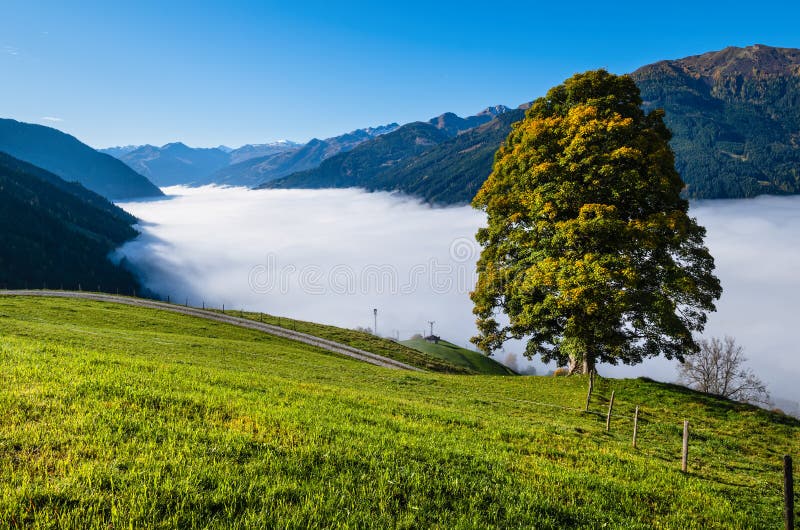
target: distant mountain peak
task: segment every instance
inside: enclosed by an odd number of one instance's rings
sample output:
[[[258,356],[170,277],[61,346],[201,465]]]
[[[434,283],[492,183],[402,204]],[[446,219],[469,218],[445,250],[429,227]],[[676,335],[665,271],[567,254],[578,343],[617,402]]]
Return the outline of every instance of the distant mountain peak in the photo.
[[[174,142],[172,142],[165,144],[161,147],[162,150],[175,149],[190,149],[187,145],[182,142],[178,141]]]
[[[720,50],[675,60],[661,61],[641,68],[634,72],[634,78],[643,71],[658,69],[676,69],[693,77],[709,80],[721,77],[739,77],[753,79],[768,76],[800,76],[800,49],[773,47],[761,44],[756,44],[748,47],[728,47]]]
[[[457,135],[479,126],[493,119],[494,115],[488,112],[483,112],[477,115],[463,118],[452,112],[447,112],[428,121],[428,123],[452,136]]]
[[[487,115],[492,117],[500,115],[505,113],[511,110],[510,108],[504,105],[497,105],[488,107],[476,115],[481,116]]]
[[[399,124],[395,122],[392,123],[375,127],[368,127],[360,130],[364,131],[369,137],[374,137],[389,133],[399,128]]]

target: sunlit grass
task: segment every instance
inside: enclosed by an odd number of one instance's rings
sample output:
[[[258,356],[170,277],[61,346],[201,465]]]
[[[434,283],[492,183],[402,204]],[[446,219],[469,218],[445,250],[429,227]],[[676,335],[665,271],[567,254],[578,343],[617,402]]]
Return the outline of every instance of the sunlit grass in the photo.
[[[264,527],[479,528],[777,528],[782,522],[780,455],[800,448],[800,424],[784,417],[644,380],[601,380],[591,408],[601,414],[611,389],[617,391],[612,433],[605,433],[605,417],[582,413],[586,381],[578,378],[474,376],[406,372],[384,369],[253,331],[160,311],[86,301],[0,297],[0,528],[260,528]],[[680,432],[684,417],[692,422],[689,475],[680,473]],[[643,407],[638,450],[630,447],[631,415],[636,403]]]
[[[364,331],[349,329],[261,313],[249,312],[237,310],[227,310],[226,314],[237,317],[244,318],[284,328],[309,334],[348,345],[352,347],[378,354],[427,370],[445,373],[484,373],[482,364],[475,366],[456,362],[440,356],[427,355],[414,348],[402,344],[390,339],[380,337]],[[222,312],[218,308],[211,311]]]

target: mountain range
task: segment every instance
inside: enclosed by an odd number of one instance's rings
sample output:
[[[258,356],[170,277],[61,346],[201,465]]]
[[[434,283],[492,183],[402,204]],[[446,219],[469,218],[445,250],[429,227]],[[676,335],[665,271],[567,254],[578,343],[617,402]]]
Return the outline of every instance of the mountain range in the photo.
[[[302,145],[287,141],[230,148],[191,148],[181,143],[107,148],[100,154],[71,136],[47,127],[0,119],[0,151],[49,171],[69,181],[75,181],[111,200],[156,196],[161,193],[148,179],[160,186],[176,184],[215,184],[278,188],[362,187],[368,190],[400,191],[439,204],[467,203],[491,171],[494,153],[508,134],[513,123],[523,118],[525,105],[513,110],[498,104],[466,119],[448,112],[427,121],[360,129],[336,137],[312,140]],[[685,194],[692,198],[746,198],[765,193],[800,193],[800,50],[757,45],[744,48],[729,47],[723,50],[644,66],[631,74],[641,91],[644,109],[664,108],[666,125],[672,130],[676,165],[686,184]]]
[[[399,127],[395,122],[384,126],[364,128],[324,140],[314,139],[306,144],[284,141],[262,144],[250,144],[234,149],[221,146],[214,148],[191,148],[182,143],[172,143],[159,147],[151,145],[106,148],[100,151],[118,158],[139,173],[147,177],[160,186],[169,186],[177,184],[200,185],[213,183],[224,185],[255,186],[267,180],[318,166],[324,160],[336,154],[350,150],[359,144],[392,131]]]
[[[643,67],[631,74],[641,91],[645,110],[663,108],[666,112],[665,122],[673,133],[672,145],[676,156],[676,165],[686,184],[685,194],[692,198],[744,198],[764,193],[779,194],[800,192],[800,50],[757,45],[746,48],[731,48],[673,61],[664,61]],[[362,187],[368,190],[400,191],[439,204],[468,203],[491,171],[494,153],[506,138],[514,122],[523,119],[525,104],[514,112],[499,106],[495,112],[488,112],[489,122],[437,142],[428,142],[428,149],[419,149],[413,136],[400,137],[399,130],[381,140],[366,142],[351,153],[332,158],[316,168],[262,184],[266,188],[287,188]],[[459,122],[447,114],[429,122],[452,134],[449,124]],[[387,157],[385,142],[391,142],[394,155]]]
[[[315,138],[299,148],[265,156],[252,158],[224,168],[210,176],[209,181],[225,185],[243,185],[254,187],[263,182],[319,166],[325,160],[340,153],[346,152],[361,144],[391,132],[398,128],[397,122],[382,126],[359,129],[342,135],[321,140]]]
[[[72,136],[52,128],[8,119],[0,119],[0,152],[29,163],[56,175],[69,182],[78,182],[88,189],[110,200],[120,200],[136,198],[162,196],[162,192],[146,178],[112,156],[96,151]]]
[[[133,227],[136,219],[100,196],[73,182],[67,182],[56,175],[0,152],[0,267],[0,288],[58,288],[95,290],[99,287],[109,292],[116,290],[130,294],[137,285],[134,277],[122,267],[112,263],[106,256],[114,249],[138,234]]]
[[[468,203],[490,173],[495,152],[530,104],[513,109],[499,105],[465,118],[449,112],[426,121],[361,129],[323,140],[314,139],[302,145],[286,141],[239,147],[191,148],[181,143],[117,147],[98,152],[69,135],[48,127],[0,118],[0,285],[22,287],[42,284],[133,289],[137,283],[130,273],[106,259],[110,251],[136,235],[134,218],[108,201],[163,196],[150,179],[160,185],[216,183],[271,188],[361,187],[368,190],[399,191],[439,205]],[[665,122],[672,132],[677,167],[686,184],[686,196],[705,199],[750,197],[764,193],[780,194],[800,193],[800,50],[757,45],[745,48],[731,48],[682,59],[663,61],[642,67],[631,74],[641,91],[644,109],[665,108]]]
[[[370,190],[396,190],[422,197],[432,202],[448,204],[468,201],[485,178],[484,171],[493,159],[494,153],[508,134],[511,124],[524,116],[524,110],[497,106],[471,117],[463,119],[450,112],[426,122],[414,122],[376,139],[362,144],[351,151],[331,157],[316,168],[264,183],[262,188],[303,188],[360,187]]]

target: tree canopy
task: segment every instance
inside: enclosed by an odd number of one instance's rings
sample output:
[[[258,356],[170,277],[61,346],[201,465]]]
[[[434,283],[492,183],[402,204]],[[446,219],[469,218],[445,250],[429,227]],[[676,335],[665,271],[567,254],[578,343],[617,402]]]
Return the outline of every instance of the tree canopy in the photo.
[[[572,371],[594,372],[596,362],[635,364],[658,355],[680,359],[699,350],[692,333],[701,331],[722,289],[713,273],[714,261],[704,244],[705,229],[688,215],[688,202],[679,196],[684,184],[676,170],[662,111],[643,112],[638,88],[629,76],[617,76],[600,69],[573,76],[533,103],[524,120],[516,124],[496,155],[493,170],[472,204],[487,213],[488,226],[479,230],[476,237],[483,248],[478,263],[478,282],[472,295],[479,333],[472,341],[489,354],[511,338],[527,340],[525,355],[570,366]]]

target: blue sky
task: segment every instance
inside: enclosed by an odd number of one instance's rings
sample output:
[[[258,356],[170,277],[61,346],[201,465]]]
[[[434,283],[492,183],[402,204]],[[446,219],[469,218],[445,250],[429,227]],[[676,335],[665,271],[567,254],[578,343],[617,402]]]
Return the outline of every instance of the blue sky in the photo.
[[[396,121],[402,123],[432,117],[449,110],[465,116],[495,103],[514,106],[539,96],[574,72],[603,67],[620,74],[657,60],[687,56],[735,45],[762,44],[800,48],[800,8],[796,2],[721,3],[694,2],[648,3],[514,2],[251,2],[231,0],[224,2],[82,2],[5,0],[0,6],[0,116],[57,127],[96,147],[181,141],[193,146],[238,145],[286,138],[299,141],[335,135],[357,128]]]

